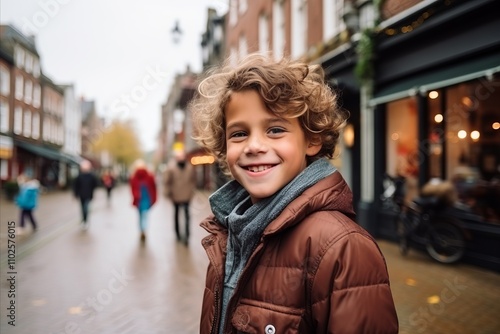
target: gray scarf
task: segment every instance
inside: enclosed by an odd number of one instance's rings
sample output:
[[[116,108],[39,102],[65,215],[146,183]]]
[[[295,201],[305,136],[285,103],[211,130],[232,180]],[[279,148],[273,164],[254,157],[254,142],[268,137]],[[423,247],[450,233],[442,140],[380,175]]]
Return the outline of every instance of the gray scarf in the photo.
[[[252,205],[248,192],[235,180],[229,182],[211,195],[209,199],[212,211],[219,222],[228,229],[228,235],[227,256],[225,266],[225,272],[221,319],[221,332],[225,321],[225,314],[229,300],[233,293],[240,275],[254,249],[258,243],[261,235],[267,226],[296,198],[305,190],[336,171],[327,159],[323,158],[314,162],[306,168],[289,183],[272,196],[261,200]]]

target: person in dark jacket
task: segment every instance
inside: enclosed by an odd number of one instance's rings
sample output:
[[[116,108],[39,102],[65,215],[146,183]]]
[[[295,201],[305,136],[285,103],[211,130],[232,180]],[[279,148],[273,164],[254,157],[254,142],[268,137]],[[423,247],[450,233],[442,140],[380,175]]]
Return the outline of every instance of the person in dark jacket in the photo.
[[[347,116],[336,104],[336,96],[324,81],[324,72],[320,66],[284,59],[277,61],[261,55],[250,55],[235,67],[228,63],[199,84],[199,93],[190,105],[195,125],[196,139],[218,159],[222,166],[234,178],[212,194],[209,199],[212,215],[201,223],[210,234],[201,241],[209,259],[201,314],[200,333],[398,333],[398,321],[384,257],[374,239],[355,222],[351,191],[340,174],[330,162]]]
[[[151,207],[156,203],[157,197],[157,191],[156,182],[153,174],[148,170],[144,160],[137,160],[134,164],[134,171],[130,179],[130,184],[133,200],[133,205],[138,209],[139,215],[139,219],[140,239],[143,243],[146,239],[147,219],[147,215]]]
[[[86,230],[88,228],[88,224],[89,206],[93,198],[95,188],[98,186],[98,180],[92,171],[92,165],[90,161],[85,160],[80,163],[80,171],[79,175],[75,179],[73,185],[74,196],[80,200],[82,217],[82,229]]]

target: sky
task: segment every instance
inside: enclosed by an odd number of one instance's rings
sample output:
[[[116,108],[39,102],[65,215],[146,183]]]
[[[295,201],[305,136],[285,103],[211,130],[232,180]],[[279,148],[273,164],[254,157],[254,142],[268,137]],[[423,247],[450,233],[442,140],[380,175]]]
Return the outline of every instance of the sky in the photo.
[[[201,37],[206,28],[207,8],[215,8],[220,15],[226,12],[228,0],[20,0],[0,0],[0,23],[12,25],[25,35],[35,35],[43,73],[57,84],[74,84],[77,97],[83,97],[87,100],[95,100],[98,114],[108,120],[119,118],[133,120],[143,148],[146,152],[155,149],[160,125],[160,113],[176,74],[184,72],[189,64],[192,71],[200,72],[202,68]],[[177,20],[183,33],[180,42],[174,44],[171,32]]]

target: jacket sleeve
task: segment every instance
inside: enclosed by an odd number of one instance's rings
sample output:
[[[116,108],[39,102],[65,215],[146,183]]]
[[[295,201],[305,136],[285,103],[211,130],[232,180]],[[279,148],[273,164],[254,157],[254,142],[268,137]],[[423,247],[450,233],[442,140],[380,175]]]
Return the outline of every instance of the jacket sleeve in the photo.
[[[398,333],[398,321],[394,303],[389,283],[389,278],[384,257],[373,239],[367,235],[355,232],[346,235],[334,243],[327,249],[317,272],[312,293],[312,308],[313,320],[316,324],[317,333]],[[319,284],[327,282],[330,284]],[[324,290],[329,287],[329,291]]]

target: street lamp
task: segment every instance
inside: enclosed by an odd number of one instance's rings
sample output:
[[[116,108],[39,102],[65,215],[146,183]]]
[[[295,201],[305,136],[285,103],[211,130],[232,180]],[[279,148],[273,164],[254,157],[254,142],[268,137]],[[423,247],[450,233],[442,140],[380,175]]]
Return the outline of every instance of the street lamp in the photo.
[[[179,22],[177,21],[176,20],[174,28],[171,31],[172,37],[174,44],[178,44],[179,43],[182,36],[182,31],[179,26]]]

